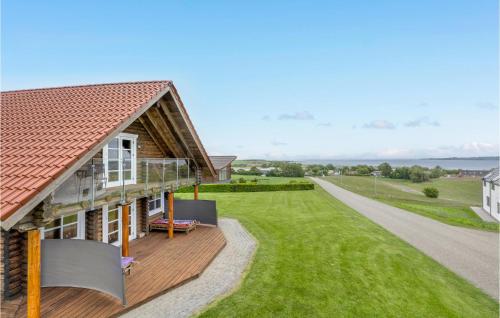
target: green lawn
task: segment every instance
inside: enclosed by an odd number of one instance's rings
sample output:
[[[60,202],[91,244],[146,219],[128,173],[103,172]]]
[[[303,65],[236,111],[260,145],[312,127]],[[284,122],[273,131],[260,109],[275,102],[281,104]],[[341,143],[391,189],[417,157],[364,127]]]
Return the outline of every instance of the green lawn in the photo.
[[[204,317],[498,317],[498,303],[470,284],[401,240],[333,198],[321,189],[310,191],[245,193],[211,193],[201,194],[201,199],[216,199],[220,216],[237,218],[260,242],[251,268],[237,292],[220,301],[199,316]]]
[[[332,176],[324,178],[327,180],[346,189],[397,207],[435,219],[448,224],[485,230],[494,231],[498,231],[498,224],[496,223],[482,221],[470,208],[471,205],[480,206],[482,193],[481,180],[477,178],[442,178],[423,183],[414,183],[407,181],[382,178],[377,178],[376,187],[374,177],[350,176]],[[438,199],[432,199],[424,196],[420,191],[427,186],[432,186],[439,189],[440,195]]]
[[[304,178],[282,177],[270,177],[254,176],[240,175],[234,174],[230,177],[234,180],[238,181],[240,178],[244,178],[246,180],[253,180],[257,179],[257,183],[260,184],[277,184],[290,183],[290,181],[301,182],[306,182],[310,183],[309,179]]]

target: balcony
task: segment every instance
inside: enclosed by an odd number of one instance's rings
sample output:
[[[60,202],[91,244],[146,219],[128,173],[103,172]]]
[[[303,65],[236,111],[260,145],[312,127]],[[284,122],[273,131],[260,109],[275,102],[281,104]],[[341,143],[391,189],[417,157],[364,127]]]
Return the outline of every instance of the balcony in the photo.
[[[50,202],[51,206],[57,210],[71,210],[80,209],[91,210],[104,204],[127,201],[136,198],[176,189],[180,187],[194,184],[196,180],[196,170],[192,160],[185,158],[142,158],[137,160],[135,172],[131,169],[130,164],[120,162],[122,169],[112,176],[118,180],[108,180],[105,165],[102,159],[94,158],[85,164],[54,191]]]

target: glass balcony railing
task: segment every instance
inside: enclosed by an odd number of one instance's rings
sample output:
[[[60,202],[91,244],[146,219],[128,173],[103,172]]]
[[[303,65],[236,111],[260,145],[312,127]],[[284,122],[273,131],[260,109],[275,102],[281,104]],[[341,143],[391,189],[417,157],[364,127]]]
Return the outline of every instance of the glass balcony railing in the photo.
[[[125,163],[118,163],[124,168],[114,173],[113,178],[117,175],[119,180],[108,180],[105,165],[102,159],[97,158],[91,160],[84,165],[55,190],[52,196],[51,204],[61,206],[76,207],[86,209],[92,209],[111,201],[124,201],[136,197],[148,196],[154,193],[169,191],[195,182],[195,168],[189,158],[165,158],[161,159],[155,158],[137,159],[135,175],[126,169]]]

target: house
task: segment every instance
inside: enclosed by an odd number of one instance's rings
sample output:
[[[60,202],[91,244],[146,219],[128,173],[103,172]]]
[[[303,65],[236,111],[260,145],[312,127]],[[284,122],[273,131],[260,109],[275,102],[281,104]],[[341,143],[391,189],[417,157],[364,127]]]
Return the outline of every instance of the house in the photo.
[[[487,175],[489,173],[488,170],[464,170],[460,169],[457,176],[460,177],[483,177]]]
[[[10,91],[1,93],[1,185],[0,189],[1,251],[0,261],[2,316],[9,316],[9,308],[16,304],[30,316],[40,316],[40,296],[44,312],[44,292],[40,293],[40,286],[57,286],[44,271],[55,269],[42,265],[55,260],[45,259],[43,255],[57,255],[51,246],[78,245],[83,249],[104,248],[117,253],[119,266],[120,256],[129,256],[129,246],[140,255],[149,255],[173,262],[165,253],[173,244],[161,248],[168,240],[166,234],[159,236],[149,235],[149,224],[169,211],[173,213],[173,194],[178,187],[195,184],[195,201],[197,197],[197,186],[203,178],[216,178],[217,172],[205,149],[171,80],[146,82],[118,83]],[[65,277],[73,282],[59,283],[63,286],[87,286],[101,283],[97,277],[106,278],[104,272],[100,275],[89,273]],[[211,253],[215,253],[226,243],[217,229],[207,228],[191,237],[196,238],[213,237],[215,247]],[[139,289],[147,282],[135,283],[133,275],[126,282],[127,293],[133,289],[138,296],[150,292]],[[149,266],[171,266],[168,272],[174,272],[175,262],[168,265],[146,259],[141,265],[141,271],[147,271]],[[109,299],[90,292],[71,297],[101,297],[99,301],[106,303]],[[182,239],[180,250],[203,245],[189,243],[187,239]],[[87,264],[109,261],[90,254]],[[101,310],[120,310],[123,306],[110,303]],[[146,246],[130,243],[148,235]],[[75,285],[74,280],[86,275],[89,280]],[[67,258],[83,256],[69,249]],[[64,288],[48,289],[50,293],[64,293]],[[115,311],[89,314],[93,316],[116,314]],[[173,238],[173,226],[168,223],[168,237]],[[157,290],[170,288],[168,284],[161,285],[161,275]],[[75,304],[64,312],[71,316],[71,310],[79,310]],[[152,277],[163,270],[144,274],[144,277]],[[64,263],[67,259],[62,257],[59,261]],[[207,262],[215,255],[208,255]],[[159,247],[151,251],[151,246]],[[16,302],[10,300],[25,299]]]
[[[211,156],[209,157],[216,172],[215,182],[229,182],[231,179],[231,163],[238,157],[234,156]]]
[[[494,218],[500,222],[500,175],[499,168],[494,168],[496,169],[491,170],[487,175],[483,177],[483,188],[482,186],[483,194],[483,209]]]

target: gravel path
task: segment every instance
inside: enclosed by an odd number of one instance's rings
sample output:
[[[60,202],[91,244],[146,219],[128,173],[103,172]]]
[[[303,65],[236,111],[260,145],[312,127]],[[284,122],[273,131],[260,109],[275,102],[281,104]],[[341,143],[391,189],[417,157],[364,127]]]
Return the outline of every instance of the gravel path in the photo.
[[[343,189],[329,182],[316,178],[310,178],[330,194],[423,252],[454,272],[468,280],[494,298],[498,300],[499,294],[499,234],[495,233],[469,229],[452,226],[406,211],[390,206]]]
[[[189,317],[198,312],[215,300],[230,292],[238,286],[243,274],[251,260],[256,247],[256,242],[236,219],[221,218],[219,221],[219,226],[222,230],[226,239],[227,244],[224,248],[202,274],[199,278],[185,284],[123,315],[122,317]]]

